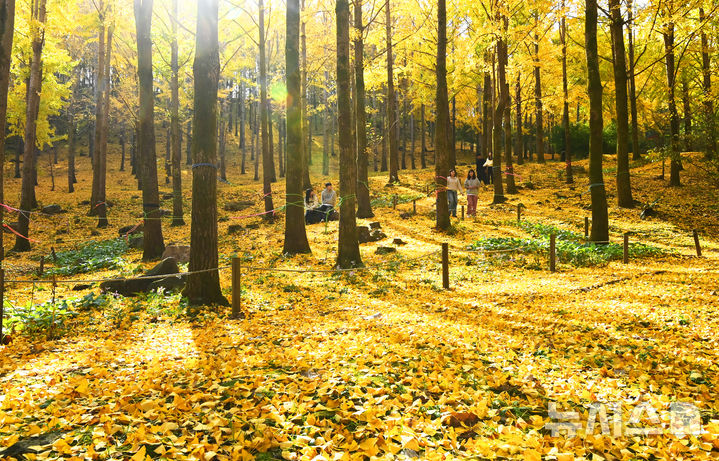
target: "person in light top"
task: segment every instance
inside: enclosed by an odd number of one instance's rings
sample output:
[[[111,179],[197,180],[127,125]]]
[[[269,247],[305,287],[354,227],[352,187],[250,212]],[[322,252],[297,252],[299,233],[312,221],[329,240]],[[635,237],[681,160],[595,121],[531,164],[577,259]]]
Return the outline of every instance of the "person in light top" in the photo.
[[[470,169],[468,172],[467,178],[464,183],[466,191],[467,197],[467,212],[468,216],[476,216],[477,205],[480,182],[476,175],[474,170]]]
[[[336,193],[333,189],[331,181],[325,184],[325,189],[322,191],[321,196],[322,205],[328,205],[333,208],[335,207],[336,203]]]
[[[457,217],[456,211],[457,209],[457,199],[458,193],[463,193],[463,190],[461,182],[457,175],[456,171],[453,169],[449,171],[449,175],[447,178],[447,194],[449,209],[449,211],[453,217]]]

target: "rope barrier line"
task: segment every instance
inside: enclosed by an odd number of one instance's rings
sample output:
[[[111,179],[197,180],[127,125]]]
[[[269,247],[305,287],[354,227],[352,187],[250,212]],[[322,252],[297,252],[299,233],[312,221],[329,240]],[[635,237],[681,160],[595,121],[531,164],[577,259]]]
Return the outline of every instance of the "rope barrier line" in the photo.
[[[187,272],[183,272],[150,276],[128,277],[95,279],[77,280],[78,279],[71,280],[5,280],[6,283],[72,283],[76,284],[91,283],[97,283],[117,281],[122,281],[130,279],[137,280],[144,280],[159,279],[178,276],[183,276],[227,269],[231,268],[231,264],[214,268]],[[261,271],[293,273],[339,273],[370,270],[394,263],[396,261],[386,261],[378,264],[346,269],[339,268],[333,269],[291,269],[241,265],[242,269]],[[439,250],[427,253],[416,257],[400,261],[400,263],[411,262],[426,258],[439,253]]]
[[[217,271],[222,270],[232,267],[228,265],[215,268],[184,272],[149,276],[130,277],[97,279],[77,280],[5,280],[6,283],[73,283],[77,284],[90,283],[97,283],[117,281],[124,281],[129,279],[136,280],[146,280],[159,279],[178,276],[182,276]]]

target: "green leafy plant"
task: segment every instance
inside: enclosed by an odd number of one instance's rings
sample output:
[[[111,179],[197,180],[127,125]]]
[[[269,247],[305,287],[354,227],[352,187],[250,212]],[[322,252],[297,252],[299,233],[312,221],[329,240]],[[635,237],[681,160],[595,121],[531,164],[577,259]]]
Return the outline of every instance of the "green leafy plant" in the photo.
[[[90,272],[101,269],[114,269],[122,265],[124,262],[121,255],[128,251],[128,243],[123,239],[118,238],[99,242],[91,241],[76,249],[56,253],[55,267],[47,271],[49,275],[62,275],[64,276]]]
[[[5,301],[5,309],[8,317],[7,322],[8,329],[14,330],[33,338],[44,337],[48,339],[55,339],[61,337],[66,334],[69,328],[69,320],[77,316],[77,312],[73,311],[67,300],[55,303],[49,302],[41,304],[34,304],[30,301],[24,305],[14,305],[8,301]]]

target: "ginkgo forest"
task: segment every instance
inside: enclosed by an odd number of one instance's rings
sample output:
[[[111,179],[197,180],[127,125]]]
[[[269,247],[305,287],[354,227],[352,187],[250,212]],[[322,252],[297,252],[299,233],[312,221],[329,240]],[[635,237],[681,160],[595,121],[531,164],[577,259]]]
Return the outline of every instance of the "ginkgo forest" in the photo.
[[[709,460],[719,456],[719,3],[706,0],[127,0],[0,0],[0,460],[522,460],[526,461]]]

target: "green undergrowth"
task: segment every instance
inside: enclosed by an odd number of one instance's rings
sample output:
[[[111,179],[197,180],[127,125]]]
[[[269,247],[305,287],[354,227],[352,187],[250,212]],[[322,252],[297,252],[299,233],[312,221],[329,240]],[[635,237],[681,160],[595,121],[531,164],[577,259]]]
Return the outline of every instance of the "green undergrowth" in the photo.
[[[127,243],[124,239],[119,238],[95,242],[97,241],[90,241],[75,249],[59,252],[51,260],[55,267],[51,268],[47,271],[49,275],[55,275],[66,276],[91,272],[102,269],[115,269],[121,266],[125,262],[120,256],[128,251],[129,247]]]
[[[615,243],[599,244],[588,242],[578,233],[546,224],[526,221],[514,224],[532,236],[528,238],[508,237],[500,237],[482,238],[473,243],[469,248],[475,250],[493,251],[516,250],[522,253],[548,255],[549,251],[549,239],[552,234],[556,235],[556,253],[558,262],[579,267],[595,266],[606,264],[611,261],[623,259],[623,246]],[[658,256],[668,253],[664,250],[651,245],[637,242],[629,244],[629,258],[638,258]]]

